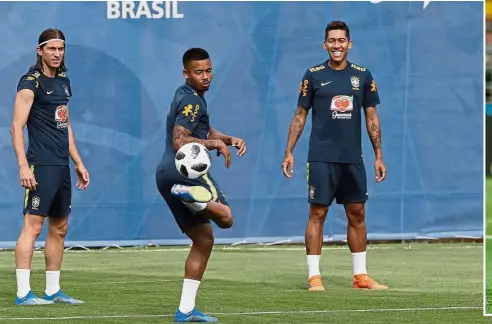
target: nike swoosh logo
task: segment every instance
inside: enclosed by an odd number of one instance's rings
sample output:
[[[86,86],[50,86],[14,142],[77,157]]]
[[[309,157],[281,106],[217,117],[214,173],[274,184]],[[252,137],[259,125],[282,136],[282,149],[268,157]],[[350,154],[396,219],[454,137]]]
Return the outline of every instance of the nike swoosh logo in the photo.
[[[53,90],[51,91],[47,91],[48,96],[49,95],[55,91]]]
[[[330,82],[322,83],[321,82],[321,86],[324,86],[332,82],[333,81],[328,81]]]

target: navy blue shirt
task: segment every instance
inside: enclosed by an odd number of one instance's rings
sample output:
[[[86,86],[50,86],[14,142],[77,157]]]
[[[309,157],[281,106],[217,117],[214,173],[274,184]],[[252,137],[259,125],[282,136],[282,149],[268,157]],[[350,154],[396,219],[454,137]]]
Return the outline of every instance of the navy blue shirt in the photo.
[[[327,61],[307,70],[302,80],[298,100],[298,106],[312,111],[312,128],[309,143],[308,161],[316,161],[340,163],[357,163],[362,161],[361,130],[361,108],[374,107],[380,103],[376,85],[371,73],[368,69],[349,62],[346,68],[342,70],[335,70],[329,67]]]
[[[17,91],[28,89],[34,91],[34,100],[32,104],[27,122],[28,136],[29,145],[26,155],[28,162],[33,165],[69,165],[68,114],[68,103],[72,94],[69,78],[64,73],[60,73],[52,78],[45,75],[31,68],[26,74],[21,77],[17,87]]]
[[[207,140],[210,127],[209,122],[209,116],[207,110],[207,104],[204,98],[198,95],[194,89],[186,83],[176,90],[173,100],[171,103],[170,110],[167,116],[166,127],[166,144],[165,151],[157,168],[158,171],[171,167],[175,167],[175,152],[173,142],[173,130],[175,126],[181,126],[192,132],[192,136],[199,139]]]

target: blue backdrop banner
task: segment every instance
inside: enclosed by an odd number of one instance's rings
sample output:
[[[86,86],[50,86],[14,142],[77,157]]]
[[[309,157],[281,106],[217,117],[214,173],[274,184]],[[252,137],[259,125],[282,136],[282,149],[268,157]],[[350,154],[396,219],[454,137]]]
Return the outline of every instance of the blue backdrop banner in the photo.
[[[228,198],[235,218],[233,229],[216,231],[219,243],[303,241],[308,211],[305,165],[311,121],[307,126],[295,150],[296,170],[294,178],[289,180],[282,176],[281,165],[289,126],[296,104],[300,81],[306,69],[325,60],[327,55],[322,46],[327,21],[342,19],[350,25],[353,45],[348,59],[371,70],[379,87],[384,159],[388,169],[388,179],[376,185],[373,173],[374,154],[364,128],[363,147],[368,177],[367,225],[370,239],[406,239],[424,237],[482,236],[483,170],[483,4],[479,2],[190,2],[67,2],[0,2],[1,67],[0,110],[0,156],[2,161],[0,191],[0,246],[13,247],[22,225],[23,189],[19,186],[17,165],[9,133],[17,81],[35,61],[37,39],[42,30],[53,27],[63,30],[67,38],[66,59],[73,90],[70,106],[72,124],[80,152],[91,175],[91,186],[84,192],[74,190],[67,245],[187,244],[156,187],[154,173],[165,146],[165,120],[175,88],[183,83],[181,57],[189,47],[203,47],[210,52],[214,68],[214,79],[207,95],[212,127],[247,140],[249,152],[243,157],[233,156],[231,168],[226,171],[222,157],[214,157],[212,173]],[[324,233],[326,240],[345,240],[347,223],[342,206],[334,206],[329,212]],[[39,244],[45,239],[45,230]]]

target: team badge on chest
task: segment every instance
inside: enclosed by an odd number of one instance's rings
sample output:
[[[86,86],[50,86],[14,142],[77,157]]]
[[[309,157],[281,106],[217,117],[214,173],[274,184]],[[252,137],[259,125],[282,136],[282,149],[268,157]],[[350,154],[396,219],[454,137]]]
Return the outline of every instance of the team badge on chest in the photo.
[[[70,98],[70,93],[67,86],[65,85],[63,85],[63,87],[68,98],[69,96]]]
[[[354,90],[359,90],[359,86],[360,82],[359,83],[359,78],[355,76],[353,76],[350,78],[353,89]]]

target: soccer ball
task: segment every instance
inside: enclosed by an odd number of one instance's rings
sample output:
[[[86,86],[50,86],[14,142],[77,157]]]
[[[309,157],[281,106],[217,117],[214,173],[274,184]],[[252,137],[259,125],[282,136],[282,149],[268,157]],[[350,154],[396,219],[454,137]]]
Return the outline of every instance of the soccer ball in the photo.
[[[207,173],[211,166],[211,159],[210,154],[207,148],[201,144],[197,143],[189,143],[184,145],[176,152],[175,159],[175,165],[178,172],[185,177],[191,179],[195,179],[201,177]]]

